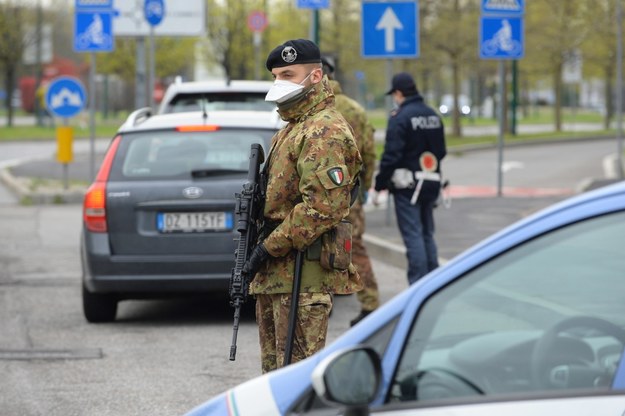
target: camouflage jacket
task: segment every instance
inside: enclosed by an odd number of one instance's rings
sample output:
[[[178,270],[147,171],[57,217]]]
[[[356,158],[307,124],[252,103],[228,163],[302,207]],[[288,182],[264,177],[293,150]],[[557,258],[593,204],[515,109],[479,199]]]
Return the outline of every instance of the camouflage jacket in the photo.
[[[365,109],[356,101],[344,94],[338,81],[330,80],[330,84],[335,94],[336,108],[340,112],[351,127],[360,153],[363,160],[363,169],[361,170],[360,181],[361,189],[363,192],[367,190],[371,187],[373,174],[375,167],[376,157],[374,139],[374,134],[375,130],[368,119]]]
[[[304,250],[348,215],[350,203],[350,191],[362,165],[362,160],[349,126],[335,107],[335,99],[326,76],[322,81],[311,88],[303,98],[287,109],[279,108],[280,117],[289,123],[274,136],[266,164],[267,184],[264,217],[266,221],[280,224],[262,241],[271,256],[261,268],[250,285],[250,293],[255,294],[291,293],[296,250]],[[351,264],[348,271],[328,270],[322,268],[318,260],[304,260],[300,292],[351,293],[361,288],[360,278]]]
[[[365,194],[372,185],[372,178],[375,167],[376,157],[374,139],[374,128],[369,121],[365,110],[359,103],[344,94],[338,81],[331,80],[330,84],[333,89],[336,98],[336,107],[352,128],[357,145],[363,161],[363,168],[360,175],[360,189],[358,201],[352,208],[348,217],[353,226],[353,236],[359,238],[365,233],[365,225],[364,210],[360,207],[365,202]]]

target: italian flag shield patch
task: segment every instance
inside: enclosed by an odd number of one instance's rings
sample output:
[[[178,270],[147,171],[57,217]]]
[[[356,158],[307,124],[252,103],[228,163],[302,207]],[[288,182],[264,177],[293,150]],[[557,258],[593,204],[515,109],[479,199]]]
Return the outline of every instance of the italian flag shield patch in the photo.
[[[334,184],[338,186],[342,185],[344,179],[344,175],[342,169],[338,167],[330,169],[327,173],[329,177]]]

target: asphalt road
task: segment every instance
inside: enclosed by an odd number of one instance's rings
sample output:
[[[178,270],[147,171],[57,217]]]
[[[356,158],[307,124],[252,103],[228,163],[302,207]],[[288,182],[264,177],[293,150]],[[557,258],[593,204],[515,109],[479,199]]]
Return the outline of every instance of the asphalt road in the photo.
[[[82,315],[80,292],[80,266],[78,252],[81,205],[20,206],[5,200],[0,206],[0,371],[0,415],[164,415],[181,414],[221,391],[260,374],[257,327],[248,316],[239,329],[237,361],[231,362],[227,359],[232,333],[232,311],[224,297],[202,297],[184,300],[121,302],[118,322],[98,325],[87,324]],[[504,174],[506,189],[517,198],[492,198],[496,179],[496,155],[494,150],[453,154],[445,161],[445,170],[457,193],[470,192],[474,196],[455,200],[449,210],[438,209],[437,220],[439,246],[446,256],[452,256],[500,228],[550,203],[565,197],[588,175],[601,178],[603,158],[613,152],[615,146],[610,140],[590,143],[578,142],[564,147],[506,148],[506,162],[513,162]],[[383,302],[406,287],[405,270],[374,259],[373,265],[380,285]],[[355,296],[337,297],[328,337],[331,342],[348,328],[349,320],[357,314],[359,307]],[[50,159],[50,148],[37,144],[15,147],[0,145],[0,165],[7,166],[32,155]],[[368,219],[369,231],[385,239],[399,241],[393,219],[388,226],[383,210]],[[529,198],[538,188],[566,193]],[[490,197],[475,197],[489,191]]]
[[[224,297],[199,297],[195,299],[158,301],[125,301],[120,304],[119,320],[111,324],[89,325],[82,316],[80,290],[80,270],[78,247],[80,205],[34,207],[0,206],[0,305],[0,414],[25,416],[36,415],[169,415],[182,414],[215,394],[260,374],[260,366],[257,327],[249,315],[239,328],[237,360],[231,363],[228,359],[232,330],[232,311]],[[349,321],[358,313],[359,307],[355,296],[337,297],[329,329],[329,340],[334,340],[349,327]],[[406,287],[404,271],[375,261],[374,271],[384,277],[381,293],[383,302]]]

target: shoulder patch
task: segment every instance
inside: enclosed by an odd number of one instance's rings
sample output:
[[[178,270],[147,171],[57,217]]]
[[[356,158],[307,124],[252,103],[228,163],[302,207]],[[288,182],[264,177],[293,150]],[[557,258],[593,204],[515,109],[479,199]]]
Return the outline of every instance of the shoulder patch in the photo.
[[[343,184],[344,179],[344,175],[343,171],[341,167],[336,167],[328,170],[327,173],[330,179],[335,185],[340,186]]]

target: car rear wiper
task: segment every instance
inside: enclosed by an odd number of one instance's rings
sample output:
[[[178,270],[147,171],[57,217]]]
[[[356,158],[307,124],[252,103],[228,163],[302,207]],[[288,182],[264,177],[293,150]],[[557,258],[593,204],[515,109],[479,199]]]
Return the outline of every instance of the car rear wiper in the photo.
[[[191,173],[193,178],[201,178],[215,176],[225,175],[232,174],[247,173],[247,170],[239,169],[224,169],[220,168],[218,169],[205,169],[193,170]]]

